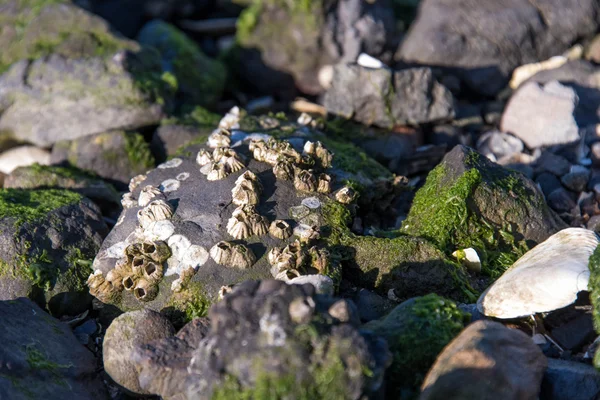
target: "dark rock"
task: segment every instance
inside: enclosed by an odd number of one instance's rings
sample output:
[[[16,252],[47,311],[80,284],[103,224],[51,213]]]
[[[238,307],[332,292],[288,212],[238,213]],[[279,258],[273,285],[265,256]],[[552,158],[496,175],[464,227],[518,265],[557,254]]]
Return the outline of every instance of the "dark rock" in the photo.
[[[198,141],[205,142],[212,129],[204,129],[191,126],[177,125],[161,125],[155,132],[152,138],[151,147],[153,153],[158,161],[163,162],[169,157],[175,156],[178,150],[188,144]]]
[[[573,89],[555,81],[553,81],[543,86],[533,82],[523,84],[508,102],[501,121],[501,129],[518,137],[531,149],[543,146],[572,143],[580,140],[579,131],[580,126],[575,115],[579,98]]]
[[[557,155],[549,151],[543,151],[539,158],[535,162],[537,172],[542,172],[546,171],[551,173],[559,177],[561,177],[566,174],[569,173],[571,166],[567,159],[559,155]]]
[[[599,6],[593,0],[579,1],[571,0],[568,4],[562,1],[545,0],[534,3],[515,0],[494,1],[426,0],[421,3],[418,16],[402,44],[398,55],[402,60],[427,65],[443,66],[455,73],[475,92],[488,96],[497,94],[506,84],[512,72],[517,66],[547,59],[568,49],[574,42],[582,37],[590,37],[596,32],[598,25]],[[563,13],[566,6],[571,11],[567,16]]]
[[[149,145],[141,134],[121,131],[114,131],[70,141],[59,142],[53,147],[51,162],[56,164],[67,163],[80,169],[90,171],[105,179],[113,182],[120,189],[124,189],[134,176],[141,174],[154,167],[154,159],[150,151]]]
[[[542,379],[547,363],[545,356],[527,335],[520,331],[506,328],[500,323],[489,321],[477,321],[469,326],[444,349],[427,375],[423,384],[420,400],[481,398],[492,399],[504,399],[511,398],[534,399],[538,396]]]
[[[447,89],[436,81],[430,69],[426,68],[414,68],[396,71],[385,68],[375,69],[366,68],[356,64],[340,64],[335,66],[332,85],[325,95],[324,104],[329,112],[367,124],[372,124],[386,128],[391,128],[396,125],[419,124],[450,119],[454,116],[454,103],[452,95]],[[371,83],[366,86],[365,82]]]
[[[595,142],[597,143],[593,143],[590,147],[590,153],[592,162],[595,167],[599,167],[600,165],[600,142]]]
[[[455,146],[460,144],[464,144],[463,131],[461,128],[451,125],[442,125],[444,124],[434,126],[431,132],[426,136],[427,142],[433,145],[444,145],[448,148],[451,148]]]
[[[280,388],[282,397],[296,398],[303,394],[309,398],[357,398],[374,396],[381,389],[385,368],[390,364],[390,355],[385,341],[370,333],[357,330],[357,326],[333,319],[328,310],[337,302],[335,298],[315,296],[313,287],[309,285],[288,285],[279,281],[244,282],[210,310],[211,331],[194,352],[192,361],[188,368],[190,374],[186,393],[188,398],[207,399],[217,395],[227,398],[238,398],[242,392],[257,398],[259,386],[289,382]],[[322,373],[330,377],[326,382],[318,378]],[[370,372],[365,374],[367,366]]]
[[[0,195],[0,299],[9,300],[21,297],[30,297],[49,309],[53,315],[77,315],[90,306],[91,300],[85,282],[90,272],[91,261],[98,250],[108,230],[96,205],[76,193],[58,189],[38,190],[2,189]]]
[[[595,333],[591,314],[584,313],[551,330],[551,336],[565,349],[575,352],[580,350],[583,345],[588,343],[595,337]]]
[[[0,351],[0,398],[14,400],[47,399],[65,399],[69,398],[99,400],[108,398],[105,387],[99,377],[96,361],[91,353],[78,342],[69,327],[49,315],[28,299],[21,298],[16,300],[0,301],[0,314],[3,320],[3,327],[0,331],[0,340],[2,344]]]
[[[103,362],[105,370],[115,382],[134,393],[143,394],[151,394],[141,387],[138,380],[139,372],[136,368],[136,363],[132,356],[137,350],[138,346],[142,346],[154,340],[163,339],[174,335],[175,331],[172,325],[165,317],[158,313],[150,310],[142,310],[125,313],[116,318],[107,329],[103,344]]]
[[[558,359],[548,358],[548,364],[541,386],[540,398],[551,400],[574,399],[596,399],[600,391],[600,373],[593,367],[582,363]]]
[[[371,321],[382,317],[394,307],[395,303],[373,292],[366,289],[360,289],[355,298],[355,300],[361,320],[365,322]]]
[[[388,398],[397,398],[399,393],[405,390],[410,391],[418,388],[426,372],[434,362],[438,354],[463,328],[466,315],[461,312],[452,301],[440,297],[434,294],[408,300],[393,309],[389,314],[382,318],[365,324],[363,328],[372,331],[386,339],[394,358],[393,362],[388,373],[387,384]]]
[[[480,136],[477,142],[476,147],[479,152],[488,157],[492,155],[496,161],[505,157],[509,157],[515,154],[523,151],[524,147],[523,142],[519,139],[503,132],[495,131],[489,131]]]
[[[597,64],[600,63],[600,35],[597,35],[589,44],[586,50],[585,54],[585,58],[588,60],[593,62]]]
[[[586,225],[587,228],[596,232],[600,232],[600,215],[593,215],[595,216],[591,216]]]
[[[575,192],[580,192],[584,190],[587,186],[588,180],[590,175],[590,171],[586,168],[578,165],[574,165],[569,173],[562,176],[561,181],[564,186],[571,190]]]
[[[407,218],[403,223],[402,232],[431,240],[449,254],[458,249],[472,247],[480,254],[488,253],[487,267],[491,270],[507,267],[518,258],[516,248],[541,242],[566,226],[547,205],[537,186],[529,179],[517,172],[511,171],[492,162],[472,149],[464,146],[457,146],[445,156],[441,163],[428,175],[425,185],[416,193],[414,201]],[[512,227],[513,239],[508,239],[501,234],[508,222]],[[504,262],[496,258],[500,253],[504,253]],[[508,265],[504,265],[508,260],[512,260]]]
[[[97,331],[98,327],[94,319],[89,319],[81,325],[76,327],[73,331],[76,334],[81,334],[92,335]]]
[[[535,181],[540,187],[542,191],[546,197],[550,195],[553,191],[562,187],[559,179],[553,174],[549,172],[543,172],[536,177]]]
[[[405,135],[401,134],[388,134],[390,135],[381,136],[370,140],[366,140],[360,143],[360,147],[364,149],[366,153],[375,159],[380,161],[384,166],[395,160],[402,160],[413,154],[416,147],[418,134],[413,135],[409,134]]]
[[[584,87],[591,88],[600,88],[600,68],[585,60],[571,60],[559,67],[540,71],[527,80],[526,82],[536,82],[541,84],[545,84],[554,81],[558,81],[568,86],[572,86],[576,92],[578,88]]]
[[[558,212],[570,212],[576,207],[575,196],[563,188],[558,188],[550,193],[547,197],[548,205],[553,209]]]

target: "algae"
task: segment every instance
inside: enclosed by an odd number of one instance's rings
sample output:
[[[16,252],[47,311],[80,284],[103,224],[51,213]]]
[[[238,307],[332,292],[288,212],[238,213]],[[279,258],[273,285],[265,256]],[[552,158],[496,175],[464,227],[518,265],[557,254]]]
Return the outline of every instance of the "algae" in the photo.
[[[127,157],[134,171],[145,171],[154,167],[155,163],[155,159],[151,152],[148,144],[142,135],[136,132],[131,133],[127,133],[124,135],[125,143],[125,150]]]
[[[600,333],[600,245],[596,247],[593,253],[589,258],[588,267],[590,274],[588,286],[590,294],[590,300],[593,306],[592,313],[595,332]],[[600,370],[600,352],[596,351],[593,362],[596,369]]]
[[[62,207],[78,203],[82,200],[82,196],[72,191],[57,189],[31,190],[18,189],[0,189],[0,219],[5,218],[9,218],[14,219],[14,225],[17,229],[25,223],[30,223],[38,221],[46,217],[49,212]]]

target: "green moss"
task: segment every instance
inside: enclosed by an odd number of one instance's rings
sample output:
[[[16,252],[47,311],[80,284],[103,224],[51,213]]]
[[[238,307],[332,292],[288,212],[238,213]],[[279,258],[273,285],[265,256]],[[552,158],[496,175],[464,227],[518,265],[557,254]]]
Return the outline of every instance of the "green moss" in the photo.
[[[598,245],[589,259],[588,267],[590,274],[588,286],[590,294],[590,298],[593,308],[592,313],[594,326],[597,333],[600,333],[600,245]],[[597,351],[594,356],[594,366],[600,370],[600,351]]]
[[[155,160],[151,152],[148,144],[140,133],[126,133],[124,137],[125,139],[125,151],[132,166],[135,170],[144,171],[153,168],[155,164]]]
[[[9,218],[14,219],[15,227],[20,227],[22,224],[35,222],[41,220],[47,216],[49,212],[62,207],[78,203],[81,201],[82,197],[78,194],[72,191],[56,189],[38,190],[10,189],[0,189],[0,218]]]
[[[57,181],[53,184],[57,184],[59,179],[62,178],[75,180],[80,179],[93,179],[98,178],[91,173],[71,166],[42,165],[35,163],[27,167],[32,173],[45,181]],[[49,187],[52,183],[46,183]]]
[[[71,364],[59,364],[48,359],[47,355],[37,348],[36,343],[31,343],[25,347],[25,354],[27,363],[32,370],[45,371],[49,372],[53,379],[54,383],[63,386],[68,386],[68,385],[64,378],[63,371],[74,366]]]
[[[194,319],[207,316],[210,307],[212,303],[207,295],[203,285],[199,282],[189,282],[185,288],[180,292],[174,292],[171,297],[168,303],[163,311],[173,323],[176,326],[182,326]]]
[[[324,137],[319,137],[319,140],[334,154],[333,163],[334,167],[352,174],[365,176],[371,179],[376,179],[382,177],[391,177],[390,171],[376,161],[355,145],[351,143],[338,141]]]

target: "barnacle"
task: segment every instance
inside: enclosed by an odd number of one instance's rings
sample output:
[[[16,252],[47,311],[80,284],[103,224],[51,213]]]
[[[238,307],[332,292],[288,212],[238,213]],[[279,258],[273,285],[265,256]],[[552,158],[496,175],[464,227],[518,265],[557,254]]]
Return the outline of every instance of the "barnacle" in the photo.
[[[231,217],[228,221],[226,228],[228,233],[236,239],[242,239],[250,236],[254,234],[260,236],[266,234],[268,231],[268,220],[257,213],[253,205],[245,205],[239,207],[234,210]]]
[[[133,291],[135,298],[140,301],[144,301],[144,302],[153,300],[157,296],[158,292],[158,285],[155,283],[148,280],[144,278],[140,278],[137,282]]]
[[[275,238],[280,239],[286,239],[291,236],[292,232],[290,225],[286,221],[282,220],[275,220],[270,224],[269,231],[270,235]]]
[[[294,181],[294,185],[297,190],[305,192],[312,192],[316,191],[317,187],[317,180],[315,176],[312,171],[308,170],[297,170],[295,176]]]
[[[252,140],[249,144],[249,149],[252,153],[254,159],[258,161],[263,162],[265,161],[267,151],[267,147],[266,143],[262,140]]]
[[[235,106],[234,105],[220,121],[218,127],[224,129],[235,129],[239,127],[239,123],[242,113],[239,107]]]
[[[211,248],[209,252],[210,255],[217,264],[226,265],[228,264],[231,256],[231,248],[232,246],[230,242],[224,241],[220,241]]]
[[[207,145],[212,148],[225,147],[229,147],[231,143],[231,140],[229,132],[223,129],[215,129],[208,138]]]
[[[122,282],[123,286],[126,291],[130,291],[134,289],[136,284],[136,279],[134,275],[133,274],[129,274],[129,275],[124,276]]]
[[[269,229],[269,223],[266,217],[262,216],[257,213],[253,213],[248,216],[248,220],[250,224],[251,228],[253,234],[257,236],[262,236],[268,233]]]
[[[218,163],[212,162],[214,163],[206,164],[210,166],[208,170],[207,175],[207,180],[212,181],[220,180],[226,177],[229,173],[229,172],[226,165],[224,164]]]
[[[332,167],[333,154],[323,146],[321,142],[317,142],[315,151],[314,155],[317,160],[322,168],[326,169]]]
[[[130,179],[129,185],[128,187],[130,192],[133,192],[139,185],[139,184],[147,178],[147,176],[143,174],[139,174],[141,175],[134,176],[134,177]]]
[[[300,224],[295,227],[293,232],[298,237],[301,242],[307,243],[313,240],[317,240],[320,236],[319,230],[317,226],[311,226],[304,224]]]
[[[296,240],[282,249],[274,248],[268,252],[267,258],[272,267],[271,270],[272,277],[277,277],[282,271],[293,270],[297,270],[303,266],[305,259],[305,252],[300,242]]]
[[[331,177],[327,174],[323,173],[321,173],[318,178],[318,185],[317,190],[318,192],[326,194],[330,192],[331,190],[332,185],[332,181]]]
[[[226,229],[229,234],[236,239],[243,239],[251,236],[251,228],[247,220],[245,215],[240,213],[236,214],[235,210],[231,217],[228,221]]]
[[[196,162],[201,166],[203,166],[210,163],[214,161],[212,155],[207,150],[203,149],[201,149],[198,153],[196,158]]]
[[[117,294],[119,290],[108,281],[104,277],[100,270],[96,270],[89,276],[87,280],[87,284],[90,290],[90,294],[104,302],[108,302]]]
[[[324,248],[319,248],[314,246],[309,249],[308,253],[312,259],[311,266],[314,268],[320,273],[327,273],[329,269],[331,256],[328,250]]]
[[[244,245],[240,244],[236,244],[231,247],[231,254],[229,262],[229,266],[241,269],[247,269],[251,267],[256,261],[256,257],[250,249]]]
[[[315,142],[310,141],[306,141],[303,147],[303,154],[308,155],[314,155],[316,151],[317,146]]]
[[[246,171],[237,178],[235,182],[236,185],[240,184],[245,181],[248,181],[253,183],[259,192],[261,188],[260,181],[256,175],[252,171],[248,170],[249,171]]]
[[[259,194],[254,188],[252,184],[246,182],[235,186],[232,190],[232,200],[234,204],[239,206],[248,205],[255,205],[259,203]]]
[[[286,269],[288,270],[283,270],[278,273],[275,277],[275,279],[285,281],[289,281],[294,278],[301,276],[301,274],[298,270],[294,269]]]
[[[121,203],[123,208],[125,208],[125,209],[134,207],[138,204],[134,199],[132,193],[128,192],[124,193],[121,199]]]
[[[233,291],[233,285],[229,285],[225,286],[221,286],[218,293],[218,300],[222,300],[225,296]]]
[[[235,150],[229,149],[221,149],[222,154],[220,156],[218,160],[216,156],[213,155],[215,161],[218,161],[226,166],[227,171],[232,172],[236,172],[244,168],[245,166],[241,157]]]
[[[163,200],[152,200],[147,206],[142,209],[138,211],[138,219],[141,227],[145,229],[150,223],[158,221],[170,219],[173,215],[174,211],[170,203]]]
[[[290,161],[286,160],[282,160],[278,162],[273,168],[273,172],[276,178],[283,180],[293,180],[294,176],[294,166]]]
[[[334,193],[335,199],[339,202],[343,204],[349,204],[356,199],[358,195],[356,191],[348,186],[345,186],[338,190]]]
[[[138,199],[138,205],[143,207],[149,204],[152,200],[156,198],[164,200],[166,198],[159,188],[151,185],[146,185],[140,192]]]
[[[157,263],[162,263],[166,261],[171,255],[171,251],[165,241],[148,242],[150,241],[141,243],[141,253],[145,256],[149,258],[153,261]]]
[[[145,263],[143,267],[143,275],[146,280],[152,283],[158,283],[163,278],[164,274],[164,269],[163,264],[150,261]]]
[[[180,273],[180,277],[173,281],[171,285],[171,290],[175,292],[181,292],[186,286],[195,274],[197,269],[190,267],[185,269]]]
[[[142,274],[145,267],[148,261],[143,255],[139,255],[134,257],[131,262],[131,270],[134,275],[139,276]]]

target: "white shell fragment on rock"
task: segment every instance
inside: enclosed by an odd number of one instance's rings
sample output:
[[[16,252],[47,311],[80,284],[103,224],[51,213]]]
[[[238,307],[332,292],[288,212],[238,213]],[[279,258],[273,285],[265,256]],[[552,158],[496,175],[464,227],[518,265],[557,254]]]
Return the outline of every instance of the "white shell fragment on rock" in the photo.
[[[157,166],[159,167],[156,168],[163,169],[167,169],[179,167],[182,163],[184,161],[180,158],[174,158],[172,159],[167,161]]]
[[[471,248],[467,248],[465,249],[459,249],[452,253],[453,258],[454,257],[470,271],[477,273],[481,272],[481,268],[482,268],[480,259],[475,249]]]
[[[495,282],[481,295],[477,303],[478,310],[487,316],[505,319],[527,316],[542,312],[548,312],[568,306],[577,300],[577,292],[587,290],[589,275],[588,264],[589,258],[599,243],[598,238],[594,232],[586,229],[578,228],[569,228],[556,233],[521,257]]]

